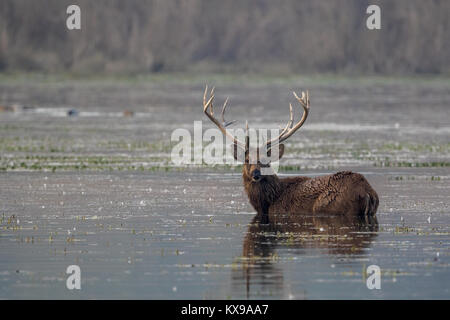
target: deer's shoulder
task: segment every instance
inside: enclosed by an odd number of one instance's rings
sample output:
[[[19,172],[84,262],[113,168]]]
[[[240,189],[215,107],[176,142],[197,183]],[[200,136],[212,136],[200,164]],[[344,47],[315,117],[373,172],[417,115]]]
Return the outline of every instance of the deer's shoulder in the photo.
[[[343,181],[350,182],[354,182],[358,183],[362,181],[366,181],[363,175],[350,171],[341,171],[336,173],[329,176],[328,177],[331,182],[339,182]]]
[[[287,177],[280,179],[281,182],[285,188],[287,188],[301,184],[311,179],[310,177],[300,176],[297,176],[293,177]]]
[[[312,178],[306,177],[299,177],[287,178],[283,179],[283,183],[284,183],[287,189],[296,189],[313,194],[317,194],[325,191],[328,192],[334,191],[338,192],[338,189],[344,185],[351,185],[365,179],[361,174],[355,173],[351,171],[342,171],[329,175],[321,176]]]

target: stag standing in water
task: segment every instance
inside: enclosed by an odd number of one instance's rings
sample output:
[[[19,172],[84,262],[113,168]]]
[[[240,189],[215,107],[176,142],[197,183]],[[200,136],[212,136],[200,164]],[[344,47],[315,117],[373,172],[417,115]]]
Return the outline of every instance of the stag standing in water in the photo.
[[[267,160],[271,155],[271,150],[278,147],[278,159],[282,158],[284,151],[284,146],[281,142],[285,141],[303,125],[308,116],[310,108],[309,94],[302,92],[301,98],[294,92],[294,96],[303,108],[303,114],[300,120],[294,125],[292,104],[290,104],[290,119],[279,136],[266,142],[265,148],[251,149],[249,144],[248,127],[245,143],[237,140],[225,127],[229,124],[225,120],[224,115],[228,99],[224,103],[221,116],[221,121],[214,117],[213,105],[214,95],[214,88],[208,93],[208,88],[206,87],[203,99],[203,106],[204,112],[208,117],[221,131],[224,135],[229,137],[234,145],[233,151],[234,159],[244,161],[242,172],[244,187],[252,206],[257,212],[257,218],[261,224],[269,224],[269,217],[275,217],[280,214],[340,215],[357,218],[363,223],[377,225],[376,213],[379,202],[378,195],[365,178],[360,174],[347,171],[343,171],[330,175],[313,178],[305,177],[297,177],[279,178],[276,174],[266,175],[261,174],[262,168],[267,169],[270,165]]]

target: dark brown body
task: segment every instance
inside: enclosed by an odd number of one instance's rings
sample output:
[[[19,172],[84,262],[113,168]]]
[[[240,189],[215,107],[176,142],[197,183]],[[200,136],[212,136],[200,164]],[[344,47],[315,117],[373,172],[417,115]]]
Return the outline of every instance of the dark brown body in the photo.
[[[341,215],[360,218],[362,222],[373,224],[377,223],[375,216],[379,202],[378,195],[361,174],[345,171],[330,175],[313,178],[304,177],[280,178],[275,175],[262,176],[260,180],[255,182],[248,173],[244,164],[243,176],[244,186],[251,204],[257,212],[263,223],[268,223],[269,216],[280,214]]]

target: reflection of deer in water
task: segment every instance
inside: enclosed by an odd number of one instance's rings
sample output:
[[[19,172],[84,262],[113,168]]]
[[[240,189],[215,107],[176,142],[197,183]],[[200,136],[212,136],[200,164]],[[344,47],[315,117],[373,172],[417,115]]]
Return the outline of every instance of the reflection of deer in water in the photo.
[[[298,249],[299,254],[303,249],[325,249],[318,252],[331,255],[358,255],[368,248],[375,237],[379,226],[367,224],[359,219],[345,216],[326,216],[286,215],[275,214],[270,216],[270,223],[266,225],[259,223],[258,217],[254,217],[249,227],[243,243],[243,258],[241,263],[242,269],[238,269],[233,274],[233,279],[236,284],[241,284],[245,281],[247,298],[250,298],[250,285],[255,284],[267,283],[267,279],[274,280],[269,286],[276,291],[283,291],[283,273],[274,263],[276,259],[275,249],[283,247],[293,249]],[[255,279],[260,275],[262,279]]]
[[[232,139],[234,146],[234,158],[244,162],[242,171],[245,190],[252,205],[257,212],[259,222],[265,224],[269,223],[269,215],[276,214],[314,214],[341,215],[349,217],[357,217],[366,223],[374,225],[378,222],[375,215],[379,204],[378,195],[361,174],[345,171],[330,175],[313,178],[305,177],[299,177],[279,178],[276,174],[262,175],[262,169],[267,170],[271,167],[268,160],[271,156],[272,151],[280,159],[284,152],[284,145],[280,143],[287,139],[303,125],[308,115],[310,106],[309,95],[302,92],[301,98],[294,92],[295,97],[303,108],[304,112],[299,122],[294,125],[292,105],[290,105],[290,119],[279,136],[267,142],[264,148],[250,149],[248,131],[248,125],[245,144],[237,140],[225,127],[232,122],[226,122],[224,117],[227,101],[225,101],[222,111],[222,122],[215,118],[213,108],[214,88],[207,99],[208,91],[206,87],[203,102],[204,112],[208,117],[221,131],[225,135]]]

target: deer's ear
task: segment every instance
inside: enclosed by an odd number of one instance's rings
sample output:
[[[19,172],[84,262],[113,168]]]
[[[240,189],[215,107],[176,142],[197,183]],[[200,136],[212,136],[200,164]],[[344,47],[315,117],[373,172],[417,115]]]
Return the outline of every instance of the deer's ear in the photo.
[[[234,159],[243,163],[245,162],[245,159],[246,155],[243,149],[239,147],[236,143],[234,143],[232,149],[232,151]]]
[[[280,144],[276,147],[280,148],[278,150],[278,159],[281,159],[284,153],[284,144]],[[267,151],[267,155],[270,159],[271,155],[271,152],[272,148]]]

